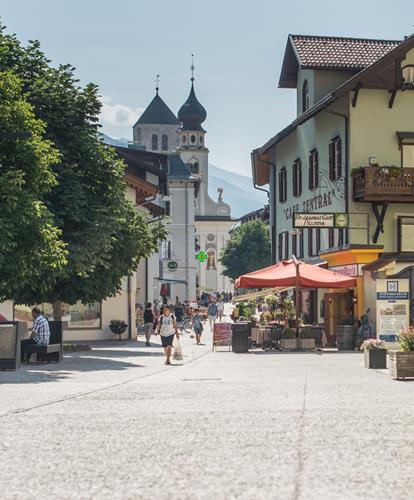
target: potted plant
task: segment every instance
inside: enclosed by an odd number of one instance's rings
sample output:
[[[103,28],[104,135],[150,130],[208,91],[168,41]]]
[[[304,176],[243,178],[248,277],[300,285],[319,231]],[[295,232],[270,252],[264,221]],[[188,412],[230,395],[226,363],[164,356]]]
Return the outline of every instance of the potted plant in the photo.
[[[310,349],[314,349],[315,347],[315,339],[313,330],[309,327],[304,327],[300,332],[300,333],[298,341],[298,348],[303,350]]]
[[[288,320],[289,328],[292,328],[296,326],[295,315],[296,317],[296,312],[294,300],[290,297],[286,297],[283,301],[283,307],[285,315],[285,318]]]
[[[364,341],[361,346],[360,349],[364,351],[364,367],[372,369],[386,369],[386,355],[387,351],[385,342],[375,339],[371,338]]]
[[[295,330],[289,328],[285,328],[282,333],[281,344],[281,349],[284,350],[296,350],[298,347],[298,339],[296,338],[296,334]]]
[[[410,377],[414,377],[414,327],[408,327],[403,329],[399,332],[398,339],[400,346],[399,352],[394,350],[389,352],[390,372],[391,377],[397,379],[402,379]]]
[[[121,320],[111,320],[109,326],[110,330],[115,334],[119,336],[119,341],[121,341],[121,337],[124,332],[125,332],[127,328],[127,324],[125,321]]]

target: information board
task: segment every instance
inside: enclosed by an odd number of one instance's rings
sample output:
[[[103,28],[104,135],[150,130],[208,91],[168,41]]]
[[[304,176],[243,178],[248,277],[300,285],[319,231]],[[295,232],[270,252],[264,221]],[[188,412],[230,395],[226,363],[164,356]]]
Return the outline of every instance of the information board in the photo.
[[[377,279],[377,299],[376,303],[377,315],[377,337],[381,339],[381,337],[395,336],[403,327],[409,324],[409,283],[408,279],[391,280],[383,279]]]
[[[215,323],[213,329],[213,349],[218,346],[228,346],[230,351],[232,334],[231,323]]]

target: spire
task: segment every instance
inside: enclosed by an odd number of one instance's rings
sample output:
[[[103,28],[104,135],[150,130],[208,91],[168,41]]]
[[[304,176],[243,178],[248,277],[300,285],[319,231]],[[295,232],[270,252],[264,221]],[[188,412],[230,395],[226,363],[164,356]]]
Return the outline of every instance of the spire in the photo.
[[[194,60],[194,54],[192,54],[192,63],[190,67],[191,75],[191,87],[189,96],[187,100],[180,109],[177,116],[183,125],[182,130],[199,131],[204,131],[201,125],[205,120],[207,116],[207,113],[205,109],[198,100],[195,94],[194,87],[194,73],[195,69]]]

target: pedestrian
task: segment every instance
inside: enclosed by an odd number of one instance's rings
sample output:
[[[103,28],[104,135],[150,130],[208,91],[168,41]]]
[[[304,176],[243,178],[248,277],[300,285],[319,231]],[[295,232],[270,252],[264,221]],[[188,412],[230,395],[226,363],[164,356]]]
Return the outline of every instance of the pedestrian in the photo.
[[[199,315],[199,310],[200,309],[196,308],[192,316],[191,323],[195,333],[197,346],[199,343],[200,345],[200,341],[203,330],[203,326],[202,321],[203,321],[203,317],[200,313]]]
[[[144,312],[144,329],[146,341],[146,346],[151,346],[150,342],[151,336],[153,332],[154,324],[155,320],[155,316],[152,307],[152,305],[149,301],[146,306],[146,308]]]
[[[162,310],[162,314],[160,316],[158,320],[158,333],[160,334],[163,348],[166,355],[166,359],[165,364],[169,365],[171,364],[170,360],[174,338],[175,335],[178,341],[179,336],[176,319],[173,314],[171,314],[169,305],[165,305]]]
[[[21,340],[21,349],[23,354],[23,349],[25,345],[32,345],[36,344],[43,345],[49,345],[50,333],[49,325],[48,321],[42,313],[41,310],[36,307],[32,309],[33,326],[30,338]],[[29,355],[25,361],[29,361],[31,355]],[[22,354],[22,361],[24,361]]]
[[[213,331],[214,325],[217,319],[217,314],[218,312],[217,305],[214,299],[213,299],[211,303],[209,304],[207,312],[209,321],[209,325],[212,332]]]
[[[221,323],[224,312],[224,303],[222,299],[221,298],[217,305],[217,308],[219,323],[220,321]]]

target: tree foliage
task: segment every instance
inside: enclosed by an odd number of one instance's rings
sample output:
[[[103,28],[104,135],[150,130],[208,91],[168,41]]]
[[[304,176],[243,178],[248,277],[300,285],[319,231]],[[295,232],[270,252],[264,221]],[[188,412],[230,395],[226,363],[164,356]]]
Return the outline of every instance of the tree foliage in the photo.
[[[156,251],[158,240],[165,237],[164,230],[160,225],[148,225],[145,216],[137,213],[133,205],[125,199],[124,162],[118,159],[113,149],[100,142],[98,120],[101,107],[97,86],[91,83],[81,87],[74,75],[74,68],[69,65],[52,66],[41,50],[38,41],[32,41],[25,48],[14,35],[5,34],[4,27],[0,27],[0,47],[4,52],[0,58],[0,71],[13,71],[20,80],[27,100],[32,107],[36,117],[45,124],[45,137],[53,143],[59,152],[60,161],[54,161],[52,167],[54,181],[50,190],[40,193],[43,202],[53,216],[54,223],[61,232],[61,240],[68,252],[66,265],[61,268],[53,286],[39,288],[37,282],[13,290],[13,299],[21,303],[48,302],[63,301],[68,303],[100,301],[116,293],[121,287],[122,278],[135,270],[140,259]],[[47,272],[42,272],[42,279],[47,280]]]
[[[222,251],[219,259],[224,268],[223,274],[234,280],[242,275],[270,265],[271,265],[271,244],[268,226],[261,220],[254,220],[241,225],[234,230]]]

